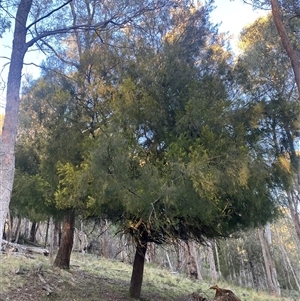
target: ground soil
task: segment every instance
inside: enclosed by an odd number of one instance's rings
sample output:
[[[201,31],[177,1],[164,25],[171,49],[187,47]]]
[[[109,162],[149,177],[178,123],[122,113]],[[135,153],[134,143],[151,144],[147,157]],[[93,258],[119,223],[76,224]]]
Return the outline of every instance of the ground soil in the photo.
[[[9,289],[4,292],[0,293],[0,301],[42,301],[46,300],[53,301],[99,301],[103,300],[110,301],[118,301],[134,300],[128,297],[129,282],[116,279],[106,278],[80,269],[80,268],[73,267],[68,271],[52,268],[38,270],[34,269],[30,270],[26,269],[12,275]],[[158,300],[165,301],[166,299],[159,295],[159,292],[154,291],[145,297],[142,296],[141,300]],[[173,300],[188,300],[184,295],[182,299],[177,297]]]
[[[126,295],[126,290],[128,290],[128,283],[123,282],[116,280],[102,278],[86,272],[73,270],[68,272],[64,271],[63,278],[59,269],[51,269],[53,270],[31,272],[33,271],[24,272],[20,277],[25,278],[22,286],[13,288],[1,295],[0,296],[0,301],[27,301],[58,300],[62,301],[97,300],[131,300]],[[40,280],[45,279],[45,284]],[[49,287],[52,292],[49,294]],[[112,289],[112,287],[118,288],[120,289]],[[42,277],[39,277],[39,272]]]

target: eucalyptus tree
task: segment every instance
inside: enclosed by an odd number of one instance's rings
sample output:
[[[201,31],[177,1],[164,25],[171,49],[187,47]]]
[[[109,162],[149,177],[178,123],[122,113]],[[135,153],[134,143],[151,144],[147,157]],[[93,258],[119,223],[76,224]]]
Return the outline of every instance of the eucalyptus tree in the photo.
[[[83,23],[74,23],[72,16],[74,9],[73,0],[68,0],[62,3],[58,1],[43,2],[30,0],[22,0],[14,6],[10,6],[13,11],[7,11],[2,1],[1,6],[1,12],[5,12],[7,16],[12,17],[15,23],[12,47],[12,51],[7,83],[5,119],[0,140],[1,153],[0,196],[0,234],[2,231],[8,210],[14,178],[14,168],[15,162],[14,149],[17,133],[17,128],[18,114],[20,102],[20,91],[22,71],[24,57],[29,48],[35,45],[39,48],[44,49],[44,45],[55,51],[55,47],[52,47],[49,38],[55,36],[56,39],[63,38],[69,33],[78,30],[85,31],[92,30],[101,38],[99,31],[123,26],[129,23],[133,22],[146,12],[159,9],[170,1],[157,1],[153,0],[145,1],[142,4],[138,1],[120,1],[113,2],[109,1],[105,2],[101,1],[84,2],[87,7],[99,18],[95,20],[83,20]]]
[[[300,67],[299,52],[298,47],[294,44],[293,40],[295,36],[299,35],[299,2],[296,0],[286,0],[282,1],[274,0],[253,0],[252,4],[254,8],[258,8],[267,9],[271,10],[272,16],[279,36],[282,44],[290,60],[290,62],[294,75],[298,91],[298,94],[300,94]],[[249,4],[247,1],[243,0],[245,3]]]
[[[299,163],[299,157],[297,145],[299,142],[300,118],[300,107],[298,99],[298,93],[295,83],[293,71],[290,65],[289,58],[280,42],[280,38],[276,34],[276,28],[272,20],[271,16],[259,19],[242,31],[240,44],[243,52],[239,59],[240,63],[246,71],[247,75],[245,79],[248,86],[245,90],[248,105],[253,105],[257,107],[257,111],[261,113],[260,123],[258,129],[262,134],[261,140],[267,156],[274,167],[274,179],[281,179],[278,192],[281,191],[282,199],[287,200],[282,203],[287,203],[293,218],[298,237],[300,237],[300,223],[298,211],[299,199],[299,184],[297,178]],[[294,41],[296,46],[298,41]]]

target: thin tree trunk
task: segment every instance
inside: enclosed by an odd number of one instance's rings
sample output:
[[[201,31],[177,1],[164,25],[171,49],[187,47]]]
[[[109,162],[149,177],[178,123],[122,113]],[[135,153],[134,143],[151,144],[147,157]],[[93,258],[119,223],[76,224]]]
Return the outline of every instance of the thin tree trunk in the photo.
[[[12,234],[13,230],[13,218],[11,214],[10,213],[9,211],[8,213],[8,226],[7,241],[11,242],[12,240],[13,232]]]
[[[121,251],[120,252],[120,258],[122,262],[128,262],[128,255],[126,251],[126,248],[127,244],[125,235],[123,235],[125,234],[121,235],[120,239],[120,243],[119,243]]]
[[[44,248],[46,248],[47,247],[48,237],[49,232],[50,218],[48,218],[46,226],[46,231],[45,235]]]
[[[299,240],[300,240],[300,224],[299,211],[298,206],[299,208],[299,202],[296,195],[295,195],[293,191],[292,191],[288,193],[287,192],[287,196],[289,207],[290,213],[292,218],[296,233]]]
[[[215,249],[216,258],[217,266],[217,273],[219,279],[221,276],[221,272],[220,263],[219,256],[218,247],[216,241],[213,242]]]
[[[153,264],[156,260],[156,254],[155,243],[153,242],[149,243],[148,244],[146,256],[148,262],[153,262]]]
[[[263,255],[265,265],[266,273],[270,291],[275,296],[279,297],[281,293],[277,277],[277,274],[274,262],[271,256],[270,250],[263,232],[262,230],[258,230],[258,233],[261,244]]]
[[[65,216],[64,221],[61,242],[57,255],[54,262],[54,266],[64,269],[69,269],[70,267],[70,261],[71,253],[73,245],[74,236],[75,216],[75,212],[71,209]]]
[[[50,257],[51,261],[53,257],[54,243],[54,227],[53,218],[51,215],[50,220],[50,226],[49,224],[50,230],[50,236],[49,238],[50,242],[49,246],[50,245],[49,251],[50,255]]]
[[[23,240],[28,239],[29,239],[29,231],[30,233],[29,228],[29,219],[25,218],[24,229],[24,234],[23,232],[24,238]]]
[[[21,225],[21,221],[22,221],[21,217],[18,217],[18,222],[16,227],[15,236],[15,243],[18,243],[20,234]]]
[[[108,223],[106,219],[104,219],[103,222],[103,224],[101,223],[102,226],[100,230],[103,236],[102,252],[102,256],[105,258],[109,258],[109,242],[108,227]]]
[[[147,244],[145,243],[138,243],[136,247],[136,251],[133,265],[133,269],[131,278],[130,289],[129,294],[130,292],[130,297],[137,299],[139,299],[141,295],[141,290],[143,279],[145,256],[147,249]]]
[[[215,282],[217,281],[218,277],[216,269],[215,260],[213,252],[213,250],[211,242],[207,242],[208,248],[207,246],[208,251],[208,255],[210,267],[210,270],[212,281]]]
[[[60,226],[60,222],[56,222],[54,223],[53,236],[53,249],[55,249],[55,250],[59,247],[61,238],[60,231],[61,233]]]
[[[282,241],[278,232],[276,228],[275,231],[277,238],[280,250],[281,250],[282,254],[283,261],[287,264],[293,276],[295,283],[297,287],[298,291],[300,291],[300,285],[299,280],[292,265],[290,261],[289,256]],[[288,270],[286,266],[287,272],[288,274]]]
[[[165,251],[166,256],[170,270],[173,274],[174,270],[171,262],[167,251]]]
[[[15,163],[15,143],[17,135],[18,114],[20,102],[20,93],[21,79],[24,56],[28,48],[26,41],[27,28],[26,26],[28,15],[32,5],[32,0],[21,0],[18,6],[16,17],[14,32],[14,36],[7,84],[6,103],[5,116],[2,131],[2,135],[0,138],[0,217],[0,233],[3,233],[3,229],[5,221],[9,208],[14,177]],[[2,241],[2,236],[0,236],[0,246]]]

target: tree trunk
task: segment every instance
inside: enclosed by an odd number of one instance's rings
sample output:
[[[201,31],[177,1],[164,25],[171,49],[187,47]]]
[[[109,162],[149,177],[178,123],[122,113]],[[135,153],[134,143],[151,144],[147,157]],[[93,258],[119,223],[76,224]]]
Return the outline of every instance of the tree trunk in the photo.
[[[171,262],[167,251],[165,251],[166,256],[169,267],[171,272],[173,273],[174,271],[173,267]]]
[[[148,244],[146,256],[147,262],[150,262],[155,263],[156,261],[156,252],[155,243],[153,242],[149,243]]]
[[[20,87],[24,56],[28,48],[26,44],[26,36],[27,30],[26,26],[28,15],[32,5],[32,0],[21,0],[17,11],[14,32],[14,36],[12,48],[11,59],[8,76],[7,87],[5,116],[2,131],[2,135],[0,138],[0,216],[0,233],[3,233],[3,229],[5,221],[9,208],[14,177],[15,163],[15,144],[17,133],[18,114],[20,101]],[[0,244],[1,246],[2,236],[0,236]]]
[[[44,248],[48,247],[47,246],[48,240],[49,228],[50,222],[50,218],[48,218],[46,225],[46,231],[45,235]]]
[[[60,247],[59,247],[57,255],[54,262],[54,266],[64,269],[69,269],[70,267],[70,260],[72,248],[73,246],[75,222],[75,212],[71,209],[65,216],[63,225],[63,229]]]
[[[141,294],[141,290],[143,279],[144,266],[145,260],[145,256],[147,249],[147,244],[145,243],[140,243],[138,242],[136,249],[136,251],[133,265],[133,269],[131,278],[130,289],[129,294],[130,292],[130,297],[137,299],[139,299]]]
[[[216,258],[217,268],[217,273],[219,279],[221,276],[221,269],[220,264],[219,253],[217,244],[215,240],[214,239],[213,245],[214,243],[215,251]],[[202,280],[201,278],[200,280]]]
[[[29,228],[29,224],[30,222],[28,218],[23,219],[25,220],[24,225],[23,241],[23,244],[27,238],[28,240],[29,238],[29,231],[30,233]]]
[[[294,74],[299,96],[300,96],[300,62],[299,57],[297,52],[294,48],[289,38],[285,29],[283,21],[281,17],[280,12],[279,4],[278,0],[271,0],[272,13],[273,17],[277,30],[282,42],[283,46],[287,53],[290,59],[292,67]]]
[[[55,250],[60,246],[61,236],[61,227],[60,222],[56,222],[54,223],[53,236],[53,249]]]
[[[13,217],[10,213],[9,211],[8,213],[8,226],[7,237],[7,241],[11,242],[12,241],[13,233]]]
[[[277,230],[276,228],[275,232],[279,246],[280,249],[282,253],[282,258],[284,263],[286,262],[285,266],[286,266],[288,281],[289,279],[289,271],[287,267],[288,266],[293,277],[298,290],[299,292],[300,290],[300,283],[297,275],[289,258],[289,255],[283,243]],[[292,285],[290,283],[291,289],[293,289]],[[288,282],[291,283],[291,281]]]
[[[210,270],[212,281],[215,283],[217,281],[218,277],[216,269],[215,259],[214,257],[213,250],[211,242],[208,241],[207,244],[209,262],[210,266]]]
[[[272,294],[278,297],[281,295],[279,284],[278,282],[276,269],[275,264],[271,255],[269,246],[263,232],[263,230],[258,230],[258,233],[261,244],[264,261],[266,272],[269,287],[271,294]]]
[[[299,203],[298,196],[292,191],[287,193],[287,197],[289,206],[290,213],[292,218],[296,233],[299,240],[300,240],[300,226],[299,209],[298,211]]]
[[[15,232],[15,243],[18,243],[20,234],[21,224],[22,220],[21,217],[18,217],[18,221]]]
[[[101,223],[101,229],[100,229],[103,236],[102,245],[102,256],[105,258],[109,258],[109,243],[108,226],[108,222],[105,218]]]
[[[188,277],[192,279],[199,280],[201,279],[200,271],[196,260],[196,253],[194,243],[190,241],[186,241],[184,245],[185,255],[185,256],[187,260],[186,264]]]
[[[36,222],[32,222],[31,228],[30,230],[30,234],[29,241],[33,242],[34,244],[36,241],[36,233],[38,228],[38,224]]]
[[[54,241],[54,225],[53,218],[51,215],[50,220],[49,228],[50,233],[49,242],[50,240],[49,246],[50,257],[51,261],[53,257]]]

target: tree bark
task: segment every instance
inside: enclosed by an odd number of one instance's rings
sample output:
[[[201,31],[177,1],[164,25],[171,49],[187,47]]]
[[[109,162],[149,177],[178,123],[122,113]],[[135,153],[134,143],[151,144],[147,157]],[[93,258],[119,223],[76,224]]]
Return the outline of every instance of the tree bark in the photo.
[[[70,267],[70,260],[74,237],[75,221],[75,212],[71,209],[65,216],[63,225],[63,229],[60,247],[59,247],[57,255],[54,262],[54,266],[64,269],[69,269]]]
[[[7,238],[6,237],[7,241],[11,242],[12,240],[13,235],[12,230],[13,232],[12,228],[13,230],[13,217],[10,213],[9,211],[8,214],[8,223],[7,236],[6,234]]]
[[[281,293],[277,277],[277,274],[275,264],[271,255],[269,246],[262,229],[261,231],[259,228],[258,233],[258,234],[261,244],[265,267],[266,271],[267,278],[270,291],[274,296],[278,297],[282,294]]]
[[[50,219],[50,223],[49,228],[50,228],[49,232],[50,230],[50,234],[49,241],[50,239],[49,245],[50,257],[51,261],[53,257],[54,241],[54,225],[53,218],[51,215]]]
[[[48,247],[47,246],[48,240],[49,228],[50,222],[50,218],[48,218],[46,225],[46,231],[45,235],[44,248]]]
[[[30,231],[30,235],[29,240],[30,241],[34,243],[36,242],[36,234],[38,227],[38,223],[34,222],[33,221],[31,227]]]
[[[214,283],[217,281],[218,277],[216,269],[215,259],[214,257],[213,250],[211,242],[208,241],[207,244],[208,255],[210,267],[211,278]]]
[[[300,240],[300,224],[299,211],[298,206],[299,208],[299,202],[298,197],[294,192],[293,190],[287,193],[287,195],[288,203],[290,212],[293,222],[298,239]],[[297,185],[297,184],[298,183],[294,184]]]
[[[55,248],[55,250],[60,246],[61,238],[61,227],[60,222],[55,221],[57,222],[54,223],[53,236],[53,251]]]
[[[222,275],[221,274],[221,269],[220,264],[219,253],[217,244],[215,240],[214,239],[213,245],[214,243],[216,257],[217,269],[217,274],[220,279]],[[203,278],[199,279],[202,280],[202,279]]]
[[[153,242],[149,243],[148,244],[146,256],[147,261],[150,262],[154,263],[156,260],[156,252],[155,243]]]
[[[15,232],[15,243],[18,243],[20,234],[21,227],[21,223],[22,221],[21,217],[18,217],[18,221]]]
[[[280,14],[280,9],[278,0],[271,0],[271,5],[273,18],[279,35],[281,39],[283,46],[287,53],[290,59],[295,78],[296,83],[298,91],[298,95],[300,96],[300,62],[298,54],[291,43],[286,31],[283,21]]]
[[[133,269],[131,278],[130,289],[129,294],[130,292],[130,297],[137,299],[139,299],[141,295],[141,290],[143,279],[145,256],[147,249],[147,244],[138,242],[136,247],[136,251],[133,265]]]
[[[200,272],[196,259],[196,253],[194,244],[190,241],[185,241],[184,249],[185,251],[185,256],[187,260],[186,264],[187,266],[187,271],[188,277],[192,279],[199,280],[202,278],[200,274]]]
[[[24,56],[28,48],[26,44],[26,36],[27,30],[26,25],[28,17],[32,4],[32,0],[21,0],[17,10],[14,32],[11,59],[8,76],[7,87],[5,116],[2,131],[2,135],[0,138],[0,233],[3,233],[3,229],[6,217],[8,212],[14,178],[15,160],[15,143],[17,136],[17,131],[18,115],[20,100],[20,87]],[[2,239],[2,235],[0,238],[0,246]]]
[[[300,290],[300,283],[297,275],[289,258],[289,255],[283,243],[277,230],[276,228],[275,232],[279,246],[280,250],[281,250],[283,262],[286,262],[291,272],[298,290],[299,292]],[[286,266],[287,271],[287,275],[289,271],[288,270]],[[291,289],[293,289],[292,285],[290,285],[291,287]],[[288,274],[287,277],[289,277]],[[289,282],[290,284],[290,281]]]

